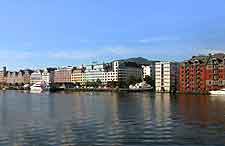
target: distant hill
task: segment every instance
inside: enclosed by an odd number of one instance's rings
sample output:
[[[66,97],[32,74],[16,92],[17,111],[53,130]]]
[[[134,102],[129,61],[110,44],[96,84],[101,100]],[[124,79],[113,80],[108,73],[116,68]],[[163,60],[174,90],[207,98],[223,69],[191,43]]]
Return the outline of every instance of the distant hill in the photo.
[[[135,57],[137,58],[132,58],[124,59],[121,61],[134,62],[138,64],[150,64],[154,62],[158,62],[156,61],[148,60],[148,59],[141,57]]]

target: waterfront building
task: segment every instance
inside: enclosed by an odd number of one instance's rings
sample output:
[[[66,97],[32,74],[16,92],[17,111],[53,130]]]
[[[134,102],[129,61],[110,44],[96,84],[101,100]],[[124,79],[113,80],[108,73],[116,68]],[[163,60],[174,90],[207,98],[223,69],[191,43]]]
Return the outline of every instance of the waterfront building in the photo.
[[[30,83],[30,73],[31,75],[30,71],[26,70],[21,70],[17,72],[15,70],[14,72],[8,71],[6,77],[6,83],[9,84],[15,85],[16,84],[20,85],[24,84],[28,84]],[[27,79],[28,77],[29,79]]]
[[[153,62],[148,64],[142,65],[143,71],[143,77],[144,79],[147,75],[148,76],[154,80],[155,80],[155,63],[157,62]]]
[[[21,85],[24,84],[24,79],[23,74],[24,76],[24,71],[23,70],[19,70],[21,71],[17,72],[17,75],[15,80],[17,84]]]
[[[5,84],[6,82],[6,78],[7,74],[6,67],[4,66],[2,71],[0,71],[0,84]]]
[[[101,64],[87,65],[85,68],[85,80],[91,82],[99,80],[97,79],[101,80],[102,83],[105,84],[108,82],[113,81],[118,81],[118,74],[116,73],[116,69],[115,71],[113,67],[114,65],[113,61],[112,63],[105,63]]]
[[[109,82],[113,82],[111,81],[117,82],[122,81],[127,82],[130,77],[135,77],[133,78],[141,79],[143,78],[143,74],[142,67],[139,65],[133,62],[119,61],[114,61],[110,63],[97,64],[85,66],[85,71],[84,82],[87,81],[91,82],[96,81],[99,79],[103,84],[107,84]]]
[[[6,79],[6,83],[9,84],[15,84],[15,73],[13,72],[8,71],[7,74]]]
[[[74,69],[71,75],[71,82],[75,84],[77,83],[81,84],[85,83],[86,79],[85,78],[85,68],[83,67],[79,68]]]
[[[49,85],[50,84],[54,83],[54,71],[57,69],[53,68],[49,68],[45,69],[42,73],[42,81],[43,81],[47,84]]]
[[[33,72],[30,77],[30,84],[34,84],[38,82],[42,81],[42,72],[44,71],[40,70],[36,70],[38,71]]]
[[[109,82],[113,82],[111,81],[118,82],[119,80],[119,75],[118,70],[119,72],[118,68],[119,70],[119,62],[117,61],[112,62],[107,64],[104,64],[104,68],[103,81],[105,84]]]
[[[176,62],[156,62],[155,69],[155,81],[156,91],[159,92],[173,92],[177,91],[179,79],[179,64]]]
[[[72,83],[71,80],[71,78],[72,72],[74,68],[72,67],[67,67],[63,68],[60,68],[54,71],[54,83]]]
[[[126,82],[132,77],[136,78],[137,79],[141,79],[142,81],[143,77],[143,70],[141,66],[141,65],[138,64],[134,62],[129,62],[119,61],[117,62],[118,72],[118,81],[122,81]]]
[[[6,81],[7,84],[12,84],[13,85],[18,84],[19,85],[24,84],[24,80],[23,75],[24,73],[21,69],[19,72],[13,71],[15,72],[9,72],[11,71],[7,72]]]
[[[207,56],[202,55],[198,56],[194,56],[189,60],[182,62],[180,66],[180,76],[179,78],[180,82],[179,91],[183,93],[189,92],[190,93],[206,93],[209,91],[214,90],[218,90],[225,87],[225,54],[221,53],[217,53],[219,54],[210,54]]]
[[[89,82],[93,82],[98,80],[98,79],[102,81],[103,81],[104,73],[104,71],[103,64],[96,64],[94,65],[89,65],[85,66],[85,80]]]
[[[32,70],[28,69],[22,71],[25,73],[23,75],[23,83],[26,84],[30,84],[31,74],[34,72]]]

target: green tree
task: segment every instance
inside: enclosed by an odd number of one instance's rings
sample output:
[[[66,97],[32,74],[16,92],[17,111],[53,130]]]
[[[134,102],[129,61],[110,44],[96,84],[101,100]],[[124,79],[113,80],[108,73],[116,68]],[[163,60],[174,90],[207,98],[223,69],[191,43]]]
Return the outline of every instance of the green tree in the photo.
[[[137,78],[133,76],[130,76],[128,79],[128,85],[136,85],[134,84],[142,82],[142,79],[141,78]]]
[[[88,87],[91,86],[91,82],[88,81],[84,84]]]
[[[118,87],[121,88],[128,88],[128,83],[124,81],[119,81],[117,84]]]
[[[97,79],[96,82],[96,87],[98,87],[102,85],[102,83],[100,79]]]
[[[155,86],[155,80],[151,77],[147,75],[144,79],[145,82],[146,80],[146,83],[150,85],[154,88]]]
[[[119,87],[118,82],[115,82],[114,80],[107,82],[107,86],[113,88],[117,87],[118,85]]]

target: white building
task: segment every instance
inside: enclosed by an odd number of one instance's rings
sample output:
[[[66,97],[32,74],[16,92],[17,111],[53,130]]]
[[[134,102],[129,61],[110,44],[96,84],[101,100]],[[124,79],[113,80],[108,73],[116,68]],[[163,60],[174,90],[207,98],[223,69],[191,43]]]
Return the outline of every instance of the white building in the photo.
[[[105,84],[108,82],[115,81],[115,82],[122,81],[126,81],[132,76],[136,78],[143,78],[143,72],[141,66],[140,66],[135,63],[131,62],[117,61],[112,61],[114,62],[103,64],[89,65],[85,66],[85,71],[83,77],[85,77],[86,78],[81,80],[86,82],[89,81],[91,81],[89,82],[96,81],[97,79],[101,80],[102,83]]]
[[[50,84],[54,82],[54,70],[50,70],[46,69],[42,72],[42,81],[43,81],[47,84],[49,85]]]
[[[155,79],[155,62],[150,63],[152,64],[146,65],[142,65],[143,73],[143,78],[145,78],[147,76],[152,77],[150,78]]]
[[[117,62],[113,62],[110,64],[103,64],[89,65],[84,68],[86,68],[85,71],[85,76],[84,74],[85,79],[83,79],[87,82],[88,80],[89,82],[96,81],[97,79],[101,80],[102,83],[106,84],[107,82],[114,81],[118,81],[118,75]]]
[[[30,84],[34,84],[38,82],[42,81],[42,72],[43,71],[39,70],[34,72],[30,75]]]
[[[156,62],[155,69],[155,81],[156,91],[159,92],[171,92],[176,91],[178,85],[179,71],[178,72],[179,67],[178,63],[174,62]]]
[[[104,79],[104,71],[103,64],[97,64],[95,65],[88,65],[86,66],[85,75],[85,80],[90,82],[97,81],[95,80],[100,79],[102,82]]]

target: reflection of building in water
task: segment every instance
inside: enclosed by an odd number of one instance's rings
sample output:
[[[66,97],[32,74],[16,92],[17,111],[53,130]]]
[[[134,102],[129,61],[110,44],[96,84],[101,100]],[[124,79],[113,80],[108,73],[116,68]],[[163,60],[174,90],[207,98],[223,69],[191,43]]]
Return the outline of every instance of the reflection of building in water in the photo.
[[[0,97],[1,99],[1,124],[3,127],[7,127],[5,126],[9,123],[7,122],[8,120],[8,105],[7,98],[5,94],[7,93],[3,92],[2,92]]]
[[[120,130],[118,131],[121,139],[138,139],[139,136],[143,135],[146,124],[144,112],[143,94],[141,93],[118,93],[118,123],[119,121],[117,128]]]
[[[72,99],[73,105],[72,109],[74,113],[77,113],[73,116],[76,116],[73,118],[76,118],[78,120],[82,118],[85,119],[87,119],[89,114],[87,113],[93,110],[89,109],[91,108],[90,104],[92,99],[88,98],[89,94],[88,96],[89,93],[79,92],[74,92],[73,95],[74,97]]]
[[[110,129],[114,129],[118,128],[119,124],[118,109],[118,100],[119,96],[118,93],[108,93],[111,95],[107,95],[111,97],[109,98],[104,98],[105,105],[104,118],[103,120],[107,123],[107,125]]]
[[[202,126],[208,126],[208,124],[215,123],[219,123],[223,122],[224,124],[225,120],[224,116],[225,114],[225,104],[221,104],[224,102],[218,101],[210,101],[208,96],[203,96],[205,95],[200,96],[182,95],[179,98],[179,109],[181,113],[185,116],[185,119],[189,122],[199,121]]]
[[[69,125],[65,125],[63,132],[62,130],[61,145],[63,146],[74,145],[75,139],[73,135],[73,133],[71,125],[67,124]]]
[[[150,101],[155,99],[154,97],[154,99],[149,96],[151,94],[145,93],[143,93],[143,98],[141,98],[142,100],[143,112],[144,110],[143,114],[144,118],[144,121],[150,121],[151,120],[151,116],[149,115],[152,115],[154,110],[154,106],[155,108],[154,104],[151,103],[154,103]]]
[[[48,99],[49,100],[48,104],[49,102],[48,107],[49,117],[51,118],[55,118],[56,114],[55,109],[55,100],[54,96],[51,95],[53,94],[49,94]]]
[[[168,120],[168,118],[169,118],[171,114],[171,110],[170,95],[169,93],[165,93],[161,94],[162,93],[157,93],[155,99],[155,112],[156,116],[155,118],[156,120],[161,122],[162,121]]]

